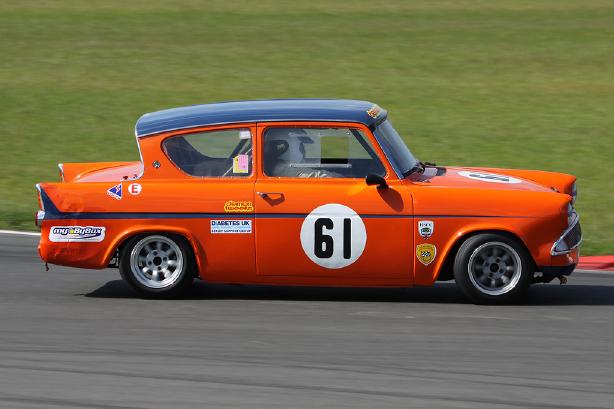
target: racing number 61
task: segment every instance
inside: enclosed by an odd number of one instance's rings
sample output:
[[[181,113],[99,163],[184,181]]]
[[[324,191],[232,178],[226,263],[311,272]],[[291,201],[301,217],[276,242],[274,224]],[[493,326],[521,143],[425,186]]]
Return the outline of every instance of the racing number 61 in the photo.
[[[330,269],[337,269],[347,267],[359,259],[364,251],[367,239],[367,234],[365,226],[361,218],[353,209],[344,205],[331,203],[322,205],[314,209],[303,221],[300,232],[300,238],[301,246],[306,256],[313,262],[322,267]]]
[[[331,230],[334,228],[334,223],[332,219],[328,218],[318,218],[314,224],[314,252],[315,256],[322,259],[331,258],[334,252],[334,238],[330,235],[324,234],[324,229]],[[343,233],[342,237],[343,245],[343,259],[351,259],[351,218],[343,218]]]

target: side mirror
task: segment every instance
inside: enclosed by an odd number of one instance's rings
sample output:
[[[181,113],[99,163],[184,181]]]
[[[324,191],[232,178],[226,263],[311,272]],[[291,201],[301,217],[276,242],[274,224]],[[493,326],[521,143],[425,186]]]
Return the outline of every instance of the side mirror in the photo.
[[[365,179],[367,185],[377,185],[378,188],[388,188],[388,186],[384,178],[381,176],[373,174],[368,174]]]

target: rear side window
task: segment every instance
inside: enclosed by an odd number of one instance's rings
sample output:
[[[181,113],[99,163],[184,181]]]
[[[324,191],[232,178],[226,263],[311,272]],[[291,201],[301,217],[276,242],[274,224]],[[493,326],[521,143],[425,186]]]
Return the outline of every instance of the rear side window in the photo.
[[[231,129],[196,133],[171,137],[163,141],[163,145],[165,152],[173,163],[184,172],[192,176],[203,177],[246,177],[252,175],[252,136],[249,129]]]

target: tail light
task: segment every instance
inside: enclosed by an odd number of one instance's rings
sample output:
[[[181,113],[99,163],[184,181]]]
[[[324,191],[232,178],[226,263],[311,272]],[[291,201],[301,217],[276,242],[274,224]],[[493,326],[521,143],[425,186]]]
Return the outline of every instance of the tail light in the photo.
[[[42,223],[44,219],[45,213],[44,211],[40,210],[36,212],[35,217],[35,224],[39,229],[42,227]]]
[[[42,227],[42,223],[44,219],[45,215],[44,207],[41,196],[41,188],[39,184],[36,184],[37,194],[38,203],[39,207],[40,210],[37,211],[35,215],[35,224],[39,229]]]

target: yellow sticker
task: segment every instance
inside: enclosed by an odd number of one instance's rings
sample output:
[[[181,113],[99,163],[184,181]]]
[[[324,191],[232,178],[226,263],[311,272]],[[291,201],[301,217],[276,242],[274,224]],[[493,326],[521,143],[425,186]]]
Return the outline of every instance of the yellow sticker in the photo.
[[[380,114],[382,110],[379,106],[375,105],[373,105],[370,109],[366,111],[367,114],[373,118],[377,118],[379,114]]]
[[[246,213],[253,212],[254,208],[251,201],[237,201],[229,200],[224,205],[224,212]]]
[[[432,244],[419,244],[416,248],[416,255],[419,261],[426,266],[427,266],[435,259],[436,255],[436,246]]]

